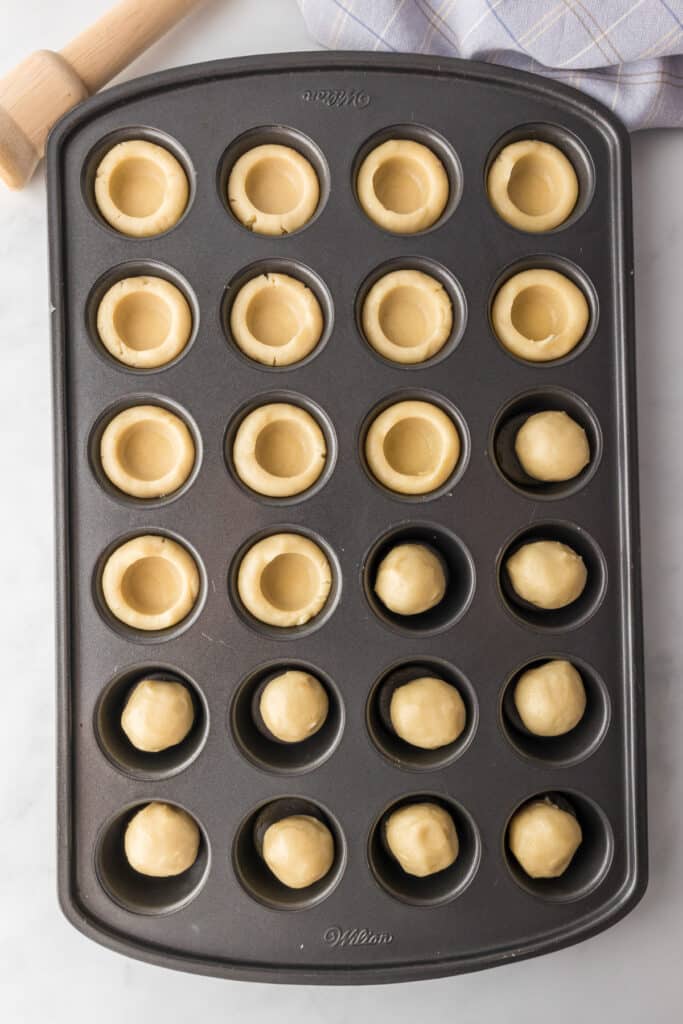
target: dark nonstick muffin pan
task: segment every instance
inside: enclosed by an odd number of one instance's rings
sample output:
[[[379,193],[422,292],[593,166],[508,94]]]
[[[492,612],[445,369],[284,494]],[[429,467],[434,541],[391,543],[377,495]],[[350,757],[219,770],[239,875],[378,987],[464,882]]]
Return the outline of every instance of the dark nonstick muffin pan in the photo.
[[[625,131],[603,107],[557,84],[497,67],[414,57],[312,54],[224,61],[165,72],[108,91],[71,112],[54,131],[48,148],[56,422],[59,643],[59,888],[62,907],[76,927],[110,948],[166,966],[232,978],[311,983],[386,982],[454,974],[558,949],[608,927],[633,907],[646,886],[646,826],[634,375],[629,148]],[[199,598],[190,617],[165,633],[138,633],[105,614],[100,579],[104,557],[121,541],[146,532],[176,538],[194,555],[199,569]],[[363,441],[371,414],[402,398],[429,399],[452,413],[461,433],[462,453],[452,478],[431,495],[406,499],[377,485],[364,462]],[[328,441],[328,470],[308,492],[292,499],[261,498],[240,484],[228,459],[237,417],[268,400],[288,401],[314,412]],[[584,288],[591,310],[586,339],[566,358],[546,364],[517,360],[499,345],[489,321],[492,296],[510,272],[536,266],[564,270]],[[130,498],[109,485],[97,461],[103,419],[136,402],[161,405],[182,415],[195,439],[199,464],[179,493],[151,502]],[[258,626],[239,601],[234,575],[240,553],[256,538],[284,530],[309,536],[325,548],[332,568],[332,591],[323,614],[298,630]],[[94,168],[112,143],[133,138],[154,140],[177,156],[191,184],[186,214],[161,236],[140,239],[118,234],[99,217],[93,197]],[[373,352],[359,331],[359,299],[382,267],[432,268],[451,295],[455,321],[451,339],[434,359],[416,367],[394,365]],[[194,316],[193,339],[179,358],[160,370],[134,371],[108,356],[94,328],[97,299],[119,278],[143,273],[164,277],[182,288]],[[236,286],[258,270],[290,272],[314,288],[326,320],[321,344],[304,361],[286,368],[261,366],[238,352],[226,324]],[[433,229],[403,237],[382,230],[362,213],[353,187],[359,162],[373,145],[394,137],[415,138],[439,154],[449,176],[449,202]],[[224,191],[231,164],[251,145],[282,141],[306,155],[318,173],[322,193],[315,217],[303,229],[278,238],[251,233],[230,214]],[[581,187],[576,211],[563,226],[542,236],[515,230],[494,213],[486,195],[486,171],[503,144],[528,136],[552,141],[572,160]],[[459,741],[436,753],[409,748],[391,730],[386,701],[411,668],[436,673],[458,685],[469,714]],[[528,735],[515,712],[510,689],[522,669],[553,657],[572,659],[583,673],[590,706],[582,724],[557,744]],[[568,803],[581,822],[585,840],[562,878],[537,882],[525,876],[506,847],[506,825],[517,807],[540,793]],[[173,879],[147,879],[126,865],[122,834],[135,809],[153,799],[187,808],[200,825],[200,852],[192,869]],[[504,555],[528,539],[563,539],[583,555],[590,576],[584,594],[568,608],[545,614],[515,599],[504,570]],[[565,409],[585,427],[591,448],[591,466],[568,485],[541,485],[525,476],[513,453],[514,423],[540,408]],[[131,685],[150,673],[189,684],[197,721],[187,740],[158,757],[133,751],[117,723]],[[421,796],[450,810],[460,835],[460,856],[451,868],[421,881],[403,873],[386,849],[383,829],[388,811]],[[391,615],[372,595],[373,572],[388,544],[416,539],[438,551],[448,570],[449,588],[442,605],[411,620]],[[292,809],[324,820],[335,838],[335,861],[328,875],[308,891],[285,890],[258,856],[263,828]],[[298,751],[270,741],[253,711],[260,687],[286,667],[314,672],[328,691],[331,713],[324,729]]]

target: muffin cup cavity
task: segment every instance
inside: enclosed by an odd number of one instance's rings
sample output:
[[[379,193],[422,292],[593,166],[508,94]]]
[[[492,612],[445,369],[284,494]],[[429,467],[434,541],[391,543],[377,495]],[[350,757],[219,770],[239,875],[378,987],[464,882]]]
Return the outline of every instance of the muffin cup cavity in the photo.
[[[233,846],[232,857],[234,870],[241,885],[252,898],[270,908],[281,910],[300,910],[312,907],[324,900],[337,886],[344,872],[347,857],[346,844],[340,824],[328,809],[305,798],[293,796],[275,799],[256,808],[243,821],[238,829]],[[323,823],[331,832],[334,843],[334,858],[331,868],[323,878],[303,889],[291,889],[284,885],[267,866],[262,856],[263,837],[269,827],[282,819],[295,815],[303,815],[312,817]]]
[[[497,568],[499,591],[504,604],[510,613],[534,630],[549,631],[561,631],[574,629],[588,621],[598,609],[604,597],[607,585],[607,568],[603,553],[590,535],[578,526],[565,522],[548,520],[535,523],[516,534],[506,545],[499,556]],[[525,545],[537,541],[556,541],[566,545],[582,558],[587,570],[587,579],[583,590],[578,598],[566,606],[555,609],[539,608],[520,597],[513,588],[506,567],[507,559]]]
[[[379,537],[372,546],[364,559],[362,573],[362,583],[365,596],[373,612],[385,625],[404,634],[425,636],[438,633],[454,625],[466,612],[471,602],[475,587],[475,570],[471,555],[461,540],[454,534],[441,527],[427,523],[409,523],[391,529]],[[375,583],[379,566],[387,554],[396,546],[405,543],[422,544],[435,553],[443,565],[446,579],[446,593],[438,604],[424,612],[412,615],[401,615],[390,611],[375,592]]]
[[[406,904],[425,907],[445,904],[462,894],[477,873],[481,856],[481,843],[477,827],[471,815],[457,802],[440,794],[422,792],[406,795],[396,800],[381,813],[371,828],[368,843],[368,857],[372,874],[379,885],[394,898]],[[424,802],[433,803],[444,809],[452,819],[458,836],[459,850],[456,860],[446,869],[425,877],[416,877],[405,872],[388,847],[385,833],[387,820],[393,812],[405,806]]]
[[[167,668],[156,663],[137,665],[118,673],[108,684],[99,699],[95,715],[95,728],[98,741],[105,755],[124,773],[136,778],[150,780],[166,778],[181,772],[191,764],[201,751],[207,738],[209,725],[208,706],[200,688],[184,674],[171,667]],[[121,716],[136,685],[143,680],[155,680],[181,683],[189,693],[193,705],[194,717],[191,729],[180,743],[157,752],[143,751],[134,746],[122,728]]]
[[[528,391],[507,402],[495,417],[491,430],[489,447],[495,467],[510,486],[534,500],[550,500],[568,497],[583,488],[592,478],[599,466],[603,448],[602,434],[598,420],[591,408],[581,397],[563,388],[547,387]],[[531,416],[548,411],[564,412],[585,431],[590,451],[590,461],[575,477],[563,481],[543,481],[529,475],[521,464],[515,450],[515,444],[518,432]]]
[[[244,228],[258,235],[281,237],[303,230],[320,215],[328,198],[330,186],[329,170],[322,152],[311,139],[294,129],[283,126],[262,126],[247,131],[233,141],[220,159],[217,185],[221,200],[232,217]]]
[[[377,133],[363,145],[354,163],[353,177],[357,201],[365,215],[381,229],[396,234],[418,234],[437,227],[450,216],[457,205],[462,191],[462,173],[457,156],[448,143],[434,132],[419,125],[397,125]]]
[[[521,801],[510,815],[506,824],[503,836],[503,851],[505,862],[514,881],[530,895],[551,902],[569,902],[587,897],[604,879],[612,862],[614,850],[614,837],[609,821],[603,810],[592,800],[577,792],[568,790],[560,792],[543,792],[535,794]],[[523,869],[509,848],[508,833],[510,823],[515,813],[531,802],[547,799],[561,809],[573,814],[581,827],[582,841],[563,874],[555,878],[532,878]]]
[[[162,801],[189,813],[199,828],[200,840],[197,857],[192,866],[181,874],[167,878],[152,877],[138,872],[128,862],[124,848],[124,838],[127,827],[134,815],[150,803],[151,799],[129,805],[104,823],[97,840],[95,852],[95,867],[100,883],[111,899],[126,910],[140,915],[159,916],[180,910],[195,898],[203,887],[210,869],[210,847],[206,832],[202,825],[191,812],[170,800]]]
[[[372,410],[362,425],[360,433],[360,454],[362,463],[371,481],[399,500],[426,501],[439,497],[450,490],[462,476],[469,458],[470,446],[466,425],[459,411],[442,397],[425,391],[400,393],[386,399]]]
[[[274,504],[291,504],[316,494],[329,478],[333,470],[337,452],[336,437],[330,420],[316,405],[304,396],[289,392],[276,392],[248,402],[235,416],[228,428],[225,444],[226,462],[235,481],[251,494]]]
[[[253,671],[240,683],[232,703],[230,713],[230,727],[238,748],[253,764],[268,771],[281,774],[298,774],[314,770],[332,755],[341,738],[345,719],[343,702],[339,690],[329,676],[316,667],[295,659],[290,661],[267,664]],[[260,711],[260,699],[267,684],[281,673],[298,670],[309,674],[319,681],[324,688],[329,702],[327,716],[319,729],[305,740],[298,742],[283,742],[272,734],[263,720]]]
[[[240,354],[251,362],[270,368],[284,368],[301,365],[316,355],[328,339],[332,329],[332,301],[328,290],[314,273],[302,265],[286,259],[274,259],[254,264],[237,275],[228,285],[224,299],[221,318],[229,340]]]
[[[417,658],[396,662],[382,673],[371,689],[366,707],[366,723],[371,739],[381,754],[388,759],[393,766],[411,771],[428,771],[441,769],[456,760],[467,750],[475,734],[478,722],[478,703],[473,687],[461,672],[445,661],[431,657]],[[466,715],[464,729],[454,742],[435,749],[422,749],[407,742],[396,733],[391,718],[391,700],[396,689],[421,677],[439,678],[457,690],[464,703]]]
[[[466,323],[466,302],[461,286],[447,269],[427,257],[391,260],[375,269],[361,285],[356,304],[356,316],[359,332],[373,353],[395,367],[414,368],[431,365],[450,355],[462,337]]]
[[[550,654],[534,659],[515,670],[507,679],[502,689],[499,711],[499,719],[502,730],[514,749],[523,757],[551,767],[565,767],[580,763],[589,757],[597,750],[607,731],[611,716],[611,704],[605,683],[592,666],[574,655]],[[517,710],[514,698],[515,687],[523,673],[555,660],[567,660],[580,673],[586,696],[586,706],[582,718],[570,731],[558,736],[541,736],[533,733],[526,727]]]
[[[341,580],[338,562],[331,549],[320,537],[300,527],[284,527],[264,531],[248,540],[236,554],[229,573],[229,592],[236,610],[247,624],[265,635],[280,639],[301,637],[321,627],[334,611],[341,591]]]
[[[507,133],[494,145],[485,165],[485,187],[492,207],[501,219],[517,230],[532,233],[552,233],[571,227],[585,213],[593,197],[595,173],[591,158],[584,146],[572,133],[556,125],[535,123],[520,126]]]
[[[97,144],[86,161],[83,184],[86,201],[95,215],[117,233],[136,239],[155,237],[168,232],[184,218],[193,199],[194,177],[187,154],[174,140],[160,132],[144,128],[128,128],[115,132]]]

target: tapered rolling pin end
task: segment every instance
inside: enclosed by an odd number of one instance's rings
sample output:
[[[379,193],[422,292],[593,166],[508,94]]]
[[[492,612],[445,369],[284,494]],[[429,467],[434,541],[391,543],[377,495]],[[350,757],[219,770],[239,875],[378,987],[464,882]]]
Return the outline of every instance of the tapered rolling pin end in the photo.
[[[65,113],[88,96],[88,90],[71,66],[57,53],[47,50],[40,50],[32,54],[0,80],[0,176],[11,189],[20,189],[28,182],[44,153],[47,136],[53,124]]]

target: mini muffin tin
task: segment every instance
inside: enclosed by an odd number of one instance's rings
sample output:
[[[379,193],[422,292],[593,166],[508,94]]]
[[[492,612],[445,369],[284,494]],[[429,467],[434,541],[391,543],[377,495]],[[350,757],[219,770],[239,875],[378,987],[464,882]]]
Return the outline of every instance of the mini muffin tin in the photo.
[[[634,906],[646,885],[643,700],[635,418],[629,150],[624,128],[595,102],[548,81],[492,66],[391,55],[310,54],[231,60],[166,72],[107,91],[68,114],[50,138],[49,180],[56,417],[59,638],[59,888],[62,907],[76,927],[111,948],[163,965],[225,977],[291,982],[366,983],[422,978],[472,970],[557,949],[606,928]],[[184,543],[200,567],[199,602],[185,621],[162,633],[140,633],[118,624],[103,606],[100,577],[105,558],[122,541],[148,532]],[[523,363],[501,348],[488,318],[494,291],[510,274],[536,265],[561,270],[584,287],[592,314],[586,338],[568,357],[553,363]],[[95,167],[112,143],[135,137],[157,142],[178,157],[188,176],[191,197],[180,223],[160,237],[137,239],[118,234],[100,218],[92,196]],[[431,400],[454,416],[463,447],[454,475],[434,494],[404,498],[377,485],[364,462],[363,439],[373,416],[392,401]],[[239,558],[256,539],[281,531],[299,532],[321,544],[333,569],[333,585],[324,613],[304,626],[285,631],[255,623],[238,602],[235,580]],[[237,480],[228,455],[241,416],[263,403],[296,403],[314,414],[325,434],[329,462],[311,489],[284,501],[257,496]],[[160,275],[181,287],[194,314],[193,338],[173,364],[147,372],[116,363],[99,342],[95,327],[97,301],[115,280],[136,274]],[[110,416],[131,405],[153,403],[184,417],[198,453],[193,473],[177,493],[147,502],[126,496],[109,483],[98,463],[98,441]],[[416,367],[389,363],[372,350],[359,331],[359,302],[380,271],[406,267],[434,272],[453,300],[453,336],[433,360]],[[226,325],[236,287],[257,272],[291,273],[314,288],[326,321],[321,343],[303,362],[279,369],[251,362],[235,347]],[[396,136],[424,142],[441,157],[450,180],[450,199],[437,225],[422,234],[392,236],[366,218],[354,193],[354,174],[371,147]],[[575,165],[581,189],[577,208],[565,225],[543,236],[519,232],[498,218],[486,197],[486,170],[503,144],[530,136],[558,144]],[[314,163],[322,192],[316,215],[303,229],[281,238],[250,233],[231,216],[224,189],[232,162],[251,147],[268,141],[290,144]],[[506,825],[517,806],[545,793],[569,803],[581,821],[585,841],[560,880],[526,878],[506,848]],[[438,674],[458,687],[469,712],[465,731],[452,746],[433,753],[405,747],[392,732],[386,709],[391,689],[413,674]],[[150,879],[135,873],[123,858],[122,833],[135,810],[154,799],[179,805],[196,817],[203,838],[195,866],[175,879]],[[515,714],[510,690],[523,668],[563,656],[580,667],[589,707],[577,731],[556,741],[530,737]],[[545,613],[517,601],[505,576],[504,555],[528,539],[563,539],[585,557],[589,584],[574,606]],[[117,722],[130,687],[146,674],[184,680],[191,689],[198,720],[185,742],[159,756],[133,751]],[[574,482],[544,486],[525,477],[514,457],[514,427],[527,412],[564,408],[588,430],[592,463]],[[452,868],[423,880],[404,875],[385,847],[382,822],[394,807],[417,800],[436,801],[454,816],[462,850]],[[441,605],[410,620],[391,615],[372,594],[372,573],[390,545],[413,539],[436,548],[450,571],[450,587]],[[329,824],[337,853],[331,873],[306,891],[285,890],[258,855],[264,826],[286,813],[311,813]],[[253,709],[265,681],[290,667],[318,676],[330,697],[330,717],[318,734],[296,748],[270,741]]]

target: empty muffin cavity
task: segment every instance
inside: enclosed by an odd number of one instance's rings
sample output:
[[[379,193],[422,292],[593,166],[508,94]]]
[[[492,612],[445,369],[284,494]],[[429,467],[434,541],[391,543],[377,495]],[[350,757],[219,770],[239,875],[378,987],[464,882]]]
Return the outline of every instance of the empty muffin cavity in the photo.
[[[190,191],[187,175],[179,160],[165,148],[145,139],[127,139],[112,146],[96,167],[94,185],[94,197],[97,208],[104,219],[120,233],[135,237],[146,237],[160,234],[170,229],[180,220],[188,204]]]
[[[331,553],[319,543],[300,533],[285,532],[268,534],[245,547],[236,557],[231,575],[231,587],[239,609],[246,613],[250,622],[260,624],[259,628],[274,627],[281,636],[290,631],[295,635],[301,635],[301,627],[315,628],[324,622],[334,605],[338,590],[338,571],[332,567]]]
[[[270,367],[286,366],[303,361],[320,345],[323,335],[329,333],[329,302],[322,286],[310,272],[296,266],[292,268],[297,276],[279,272],[280,267],[290,269],[288,264],[281,261],[264,265],[261,274],[257,266],[231,283],[225,315],[232,340],[243,354],[257,362]],[[324,313],[321,298],[325,306]]]
[[[303,797],[283,797],[257,807],[239,826],[233,847],[233,865],[239,881],[248,894],[258,902],[275,909],[296,910],[314,906],[328,896],[338,885],[346,864],[346,845],[340,825],[329,810]],[[269,828],[292,817],[304,817],[322,825],[332,839],[333,849],[331,864],[322,877],[304,887],[294,888],[283,883],[264,861],[264,838]]]
[[[193,434],[180,416],[159,405],[143,404],[128,406],[108,419],[102,430],[96,428],[95,434],[99,436],[96,456],[104,476],[118,491],[131,497],[150,500],[173,494],[187,482],[194,468],[197,456]]]
[[[446,903],[462,894],[475,876],[481,857],[481,845],[478,830],[471,816],[460,804],[440,794],[426,793],[416,793],[402,797],[384,810],[372,827],[368,842],[368,857],[373,875],[380,886],[396,899],[407,904],[419,906],[434,906]],[[387,823],[393,814],[403,809],[421,804],[434,805],[448,815],[453,824],[457,838],[457,855],[452,863],[444,869],[422,877],[409,873],[402,868],[387,841]],[[415,839],[426,838],[423,832],[416,835]]]
[[[372,412],[361,432],[361,440],[364,463],[372,479],[388,490],[405,498],[427,495],[434,496],[455,483],[455,478],[463,471],[467,458],[467,443],[463,425],[458,413],[439,399],[432,401],[410,399],[380,406],[379,411]]]
[[[334,457],[334,451],[328,451],[328,437],[331,441],[331,425],[324,420],[324,430],[315,415],[302,405],[281,401],[259,405],[238,417],[238,424],[228,430],[227,447],[232,468],[238,479],[247,487],[261,495],[274,498],[290,498],[305,493],[318,482],[328,468],[328,460]]]
[[[109,354],[120,363],[139,369],[149,369],[161,367],[176,359],[188,345],[193,332],[193,315],[189,302],[179,287],[164,278],[145,274],[116,280],[99,297],[95,314],[97,336]]]
[[[184,545],[164,535],[147,534],[136,536],[115,547],[107,557],[101,570],[100,585],[104,611],[116,621],[134,630],[153,632],[168,630],[186,620],[197,604],[200,595],[201,577],[196,561]]]

